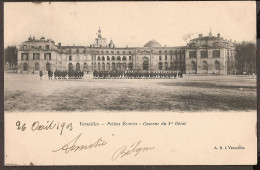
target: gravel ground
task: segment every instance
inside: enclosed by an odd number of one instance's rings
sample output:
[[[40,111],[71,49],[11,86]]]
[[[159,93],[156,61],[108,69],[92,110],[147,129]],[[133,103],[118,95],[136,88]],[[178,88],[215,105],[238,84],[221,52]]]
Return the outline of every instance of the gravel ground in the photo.
[[[97,110],[114,111],[187,111],[193,112],[204,111],[249,111],[256,110],[257,106],[256,81],[256,77],[242,76],[184,76],[184,78],[172,79],[140,79],[136,80],[132,79],[92,79],[92,75],[87,75],[84,80],[48,80],[46,76],[41,81],[37,75],[27,74],[5,73],[5,111],[11,112],[16,111],[29,112],[34,111],[93,111]]]

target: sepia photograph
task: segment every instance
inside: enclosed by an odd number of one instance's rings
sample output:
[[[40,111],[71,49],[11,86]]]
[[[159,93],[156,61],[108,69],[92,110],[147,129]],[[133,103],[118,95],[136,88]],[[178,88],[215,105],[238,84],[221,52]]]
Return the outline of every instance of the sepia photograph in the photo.
[[[5,130],[7,143],[17,140],[16,131],[34,129],[35,122],[32,127],[28,126],[31,122],[44,120],[43,130],[54,125],[48,123],[55,119],[75,123],[67,124],[67,132],[77,122],[77,132],[87,125],[91,132],[104,135],[102,130],[97,131],[89,127],[96,125],[114,136],[114,131],[110,131],[110,126],[120,125],[119,131],[126,137],[133,132],[138,132],[138,138],[150,125],[159,138],[159,126],[165,124],[154,120],[161,120],[177,119],[168,125],[182,126],[181,130],[172,132],[171,126],[165,130],[169,134],[160,137],[166,139],[173,140],[172,135],[177,134],[180,138],[178,145],[170,144],[165,145],[166,149],[172,146],[184,149],[182,143],[192,140],[206,150],[201,158],[186,161],[182,157],[174,158],[175,162],[170,159],[151,161],[161,156],[162,152],[153,158],[115,163],[112,155],[112,163],[104,158],[104,162],[90,161],[90,164],[205,164],[249,164],[255,161],[256,155],[256,138],[254,131],[256,121],[257,101],[256,34],[256,3],[247,1],[241,2],[181,2],[20,2],[4,2],[4,107],[6,118]],[[16,156],[11,144],[6,144],[6,152],[14,156],[6,158],[9,165],[17,164],[27,165],[32,163]],[[226,142],[226,148],[232,148],[237,150],[219,159],[220,155],[212,153],[211,161],[204,159],[209,153],[209,148],[217,150]],[[61,147],[55,147],[63,143],[60,138],[53,137],[55,143],[47,142],[54,149],[50,149],[51,154],[60,154],[67,146],[66,153],[70,143]],[[41,161],[31,156],[34,165],[64,165],[65,157],[62,162]],[[159,143],[151,144],[143,149],[144,154],[149,150],[155,153]],[[24,138],[35,141],[41,137],[35,137],[36,131]],[[228,162],[230,154],[237,155],[240,159]],[[76,165],[88,164],[72,160],[67,164]],[[165,158],[170,158],[176,149],[171,149]],[[82,135],[74,134],[74,145]],[[201,142],[203,138],[211,146],[204,147]],[[202,135],[219,130],[211,137]],[[121,125],[129,125],[129,134]],[[229,128],[229,138],[222,133]],[[181,153],[186,156],[190,153],[186,150]],[[137,139],[136,144],[141,146],[141,140]],[[193,133],[196,138],[186,137]],[[148,131],[146,139],[153,134]],[[25,148],[29,148],[28,144],[20,145]],[[23,127],[22,120],[28,121]],[[235,130],[240,130],[242,134],[237,134]],[[83,117],[89,120],[84,124]],[[246,160],[242,155],[249,155]],[[135,129],[133,125],[142,127]],[[152,123],[146,119],[153,119]],[[216,122],[222,122],[221,126]],[[213,139],[214,135],[219,139]],[[248,139],[253,139],[251,143]]]
[[[144,3],[145,7],[133,2],[127,3],[72,3],[22,3],[21,7],[13,3],[5,3],[5,111],[91,111],[95,110],[126,111],[207,111],[215,110],[220,111],[240,110],[247,111],[256,110],[256,30],[254,18],[248,17],[256,11],[247,9],[241,3],[233,8],[238,8],[231,11],[221,5],[214,7],[214,12],[210,7],[206,8],[208,4],[212,7],[211,3],[187,3],[187,12],[180,12],[179,7],[184,5],[184,2],[173,2],[172,8],[164,9],[164,3]],[[244,14],[234,14],[243,7]],[[202,5],[203,10],[197,7]]]

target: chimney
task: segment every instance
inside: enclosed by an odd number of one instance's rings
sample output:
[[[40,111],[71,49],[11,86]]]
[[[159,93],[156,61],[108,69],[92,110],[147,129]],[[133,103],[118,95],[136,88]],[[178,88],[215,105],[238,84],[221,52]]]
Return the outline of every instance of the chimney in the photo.
[[[61,47],[61,43],[58,43],[58,46]]]
[[[217,38],[220,38],[220,33],[218,33],[217,36]]]
[[[202,38],[203,36],[203,34],[199,34],[199,38]]]
[[[35,40],[35,36],[33,36],[33,40]]]

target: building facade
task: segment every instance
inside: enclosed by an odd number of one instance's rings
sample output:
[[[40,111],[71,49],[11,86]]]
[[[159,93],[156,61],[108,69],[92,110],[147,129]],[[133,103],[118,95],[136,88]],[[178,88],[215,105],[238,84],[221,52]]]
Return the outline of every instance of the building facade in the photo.
[[[55,70],[83,70],[84,72],[103,71],[111,71],[115,70],[122,71],[130,70],[147,71],[180,71],[187,74],[232,74],[234,63],[234,45],[232,42],[225,40],[218,34],[217,38],[211,35],[204,37],[200,34],[198,38],[191,40],[186,46],[176,47],[162,47],[159,43],[154,40],[152,40],[145,44],[144,47],[118,47],[116,48],[112,40],[107,45],[106,38],[101,37],[101,30],[99,29],[95,43],[88,46],[62,46],[61,43],[55,44],[55,42],[44,37],[37,39],[29,37],[27,41],[21,43],[18,52],[18,73],[31,73],[33,72]]]

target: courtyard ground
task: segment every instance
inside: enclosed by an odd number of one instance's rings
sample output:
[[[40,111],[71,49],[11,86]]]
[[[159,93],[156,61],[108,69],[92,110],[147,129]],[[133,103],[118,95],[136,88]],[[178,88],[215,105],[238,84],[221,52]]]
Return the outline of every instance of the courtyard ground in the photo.
[[[5,73],[4,91],[5,95],[5,111],[20,111],[24,112],[33,111],[93,111],[97,110],[122,111],[209,111],[247,111],[256,110],[257,106],[256,81],[256,77],[242,76],[192,76],[184,75],[184,78],[172,79],[140,79],[136,80],[132,79],[92,79],[92,75],[87,75],[84,80],[48,80],[46,76],[41,81],[37,74],[27,74]]]

